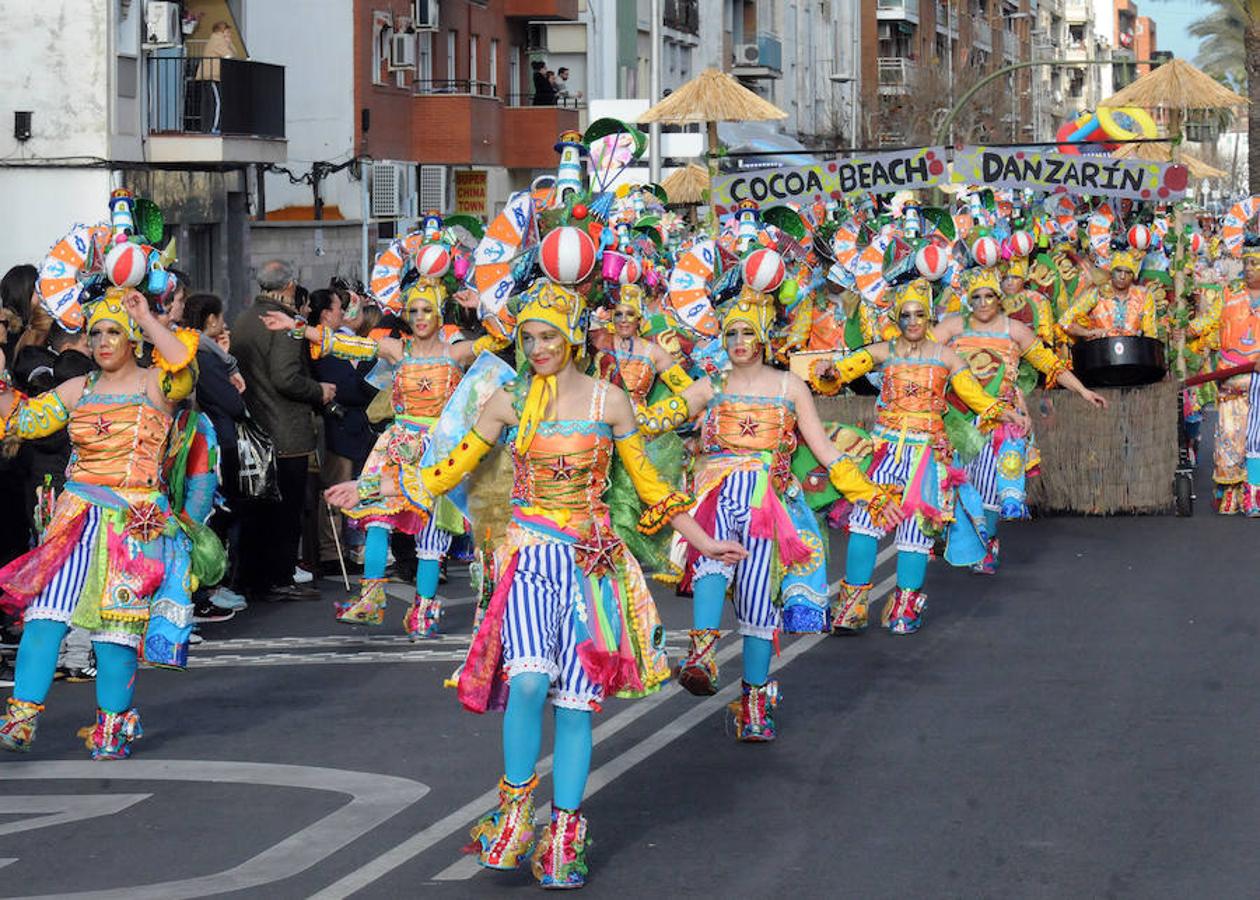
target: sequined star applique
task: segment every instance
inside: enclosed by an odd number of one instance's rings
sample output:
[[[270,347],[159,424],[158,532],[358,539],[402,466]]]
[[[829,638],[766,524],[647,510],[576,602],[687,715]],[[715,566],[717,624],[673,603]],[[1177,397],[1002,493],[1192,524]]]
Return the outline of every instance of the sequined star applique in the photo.
[[[433,393],[433,382],[431,378],[427,377],[421,377],[417,379],[417,391],[423,393]]]
[[[97,436],[107,435],[110,431],[111,423],[102,415],[98,415],[93,423],[93,427]]]
[[[757,434],[758,424],[754,418],[749,414],[742,418],[738,424],[741,436],[754,436]]]
[[[576,467],[569,463],[565,457],[561,456],[552,467],[552,476],[557,481],[568,481],[573,479],[576,471]]]

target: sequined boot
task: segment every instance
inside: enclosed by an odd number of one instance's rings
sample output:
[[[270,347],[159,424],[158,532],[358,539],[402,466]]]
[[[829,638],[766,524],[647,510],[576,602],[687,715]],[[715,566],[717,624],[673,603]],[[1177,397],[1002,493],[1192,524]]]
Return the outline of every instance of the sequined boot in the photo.
[[[770,681],[757,687],[746,682],[742,682],[742,696],[735,716],[736,734],[737,740],[744,742],[770,742],[776,739],[776,729],[772,713],[778,702],[778,681]]]
[[[922,611],[926,604],[926,594],[919,592],[897,587],[884,609],[884,621],[890,633],[900,635],[913,634],[922,626]]]
[[[438,630],[441,614],[441,601],[436,598],[424,598],[417,595],[411,607],[404,618],[404,629],[410,640],[416,641],[422,638],[432,638],[438,636]]]
[[[859,635],[868,628],[868,600],[871,584],[853,586],[842,580],[838,596],[832,601],[832,635]]]
[[[691,694],[699,696],[707,696],[716,694],[719,672],[715,657],[715,647],[721,633],[718,629],[694,629],[689,632],[690,644],[688,655],[682,664],[677,677],[680,685]]]
[[[387,600],[385,592],[386,579],[373,579],[363,578],[358,598],[336,616],[337,621],[348,624],[382,625],[384,618],[384,612]]]
[[[995,537],[989,541],[984,559],[971,567],[971,571],[976,574],[993,575],[997,574],[999,563],[999,556],[1000,550],[999,539]]]
[[[587,820],[576,810],[553,808],[550,821],[533,856],[532,872],[543,889],[573,889],[583,887],[588,870],[586,859],[587,839]]]
[[[112,760],[129,758],[131,752],[130,743],[142,736],[138,712],[135,708],[122,713],[110,713],[98,708],[96,724],[91,730],[87,740],[87,745],[94,760]]]
[[[499,784],[499,807],[481,818],[470,831],[472,841],[464,850],[477,855],[479,864],[487,868],[503,870],[514,870],[534,847],[534,826],[535,804],[533,794],[539,779],[534,775],[523,785],[513,785],[503,777]]]
[[[0,721],[0,746],[7,750],[23,752],[29,751],[34,740],[39,715],[44,709],[43,705],[11,698],[7,702],[7,713]]]
[[[1216,512],[1221,515],[1234,515],[1243,511],[1246,485],[1238,482],[1238,484],[1230,484],[1218,485],[1216,489]]]
[[[1244,494],[1243,509],[1245,515],[1250,518],[1260,518],[1260,486],[1246,485],[1243,489]]]

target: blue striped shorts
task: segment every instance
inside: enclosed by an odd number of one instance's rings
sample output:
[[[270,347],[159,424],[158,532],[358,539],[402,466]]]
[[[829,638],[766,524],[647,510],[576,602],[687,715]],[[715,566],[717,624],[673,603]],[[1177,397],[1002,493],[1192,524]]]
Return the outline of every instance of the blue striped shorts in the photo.
[[[1260,458],[1260,373],[1253,372],[1250,377],[1250,384],[1248,394],[1249,407],[1246,423],[1245,454],[1247,458]]]
[[[61,567],[41,592],[27,607],[24,614],[24,620],[45,619],[69,623],[87,578],[100,521],[100,509],[95,506],[87,506],[86,521],[81,537]]]
[[[887,453],[868,475],[871,482],[893,484],[905,488],[912,477],[911,465],[915,455],[907,449],[898,461],[895,445],[889,445]],[[916,515],[907,517],[897,528],[895,537],[897,550],[907,552],[930,553],[935,541],[924,533]],[[875,525],[870,516],[865,501],[857,501],[849,516],[849,529],[851,533],[867,535],[878,538],[883,537],[887,531]]]
[[[713,536],[716,540],[735,540],[748,550],[748,556],[735,565],[701,556],[695,566],[693,582],[707,575],[719,574],[734,585],[733,595],[739,634],[770,639],[781,626],[781,610],[771,595],[773,554],[778,550],[774,540],[748,537],[751,509],[758,473],[754,471],[734,471],[726,477],[719,488]]]
[[[1000,510],[1001,506],[998,489],[997,466],[997,453],[990,438],[987,436],[979,453],[966,467],[967,478],[980,496],[984,509],[992,511]]]
[[[590,681],[578,657],[576,636],[572,621],[581,600],[581,588],[575,568],[574,547],[556,542],[526,545],[518,551],[517,565],[507,599],[503,632],[505,669],[509,677],[528,672],[545,673],[551,680],[550,699],[554,706],[587,710],[602,697],[602,689]]]

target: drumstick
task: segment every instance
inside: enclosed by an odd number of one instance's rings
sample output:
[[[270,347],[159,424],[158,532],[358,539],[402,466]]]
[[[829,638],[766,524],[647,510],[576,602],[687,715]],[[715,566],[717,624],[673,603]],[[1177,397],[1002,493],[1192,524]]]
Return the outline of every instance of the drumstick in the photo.
[[[1236,366],[1215,372],[1199,374],[1185,379],[1183,384],[1186,388],[1210,382],[1222,381],[1235,376],[1255,371],[1254,364],[1249,363]]]
[[[334,515],[332,505],[326,505],[336,550],[346,592],[350,590],[347,571],[338,535],[339,528]]]

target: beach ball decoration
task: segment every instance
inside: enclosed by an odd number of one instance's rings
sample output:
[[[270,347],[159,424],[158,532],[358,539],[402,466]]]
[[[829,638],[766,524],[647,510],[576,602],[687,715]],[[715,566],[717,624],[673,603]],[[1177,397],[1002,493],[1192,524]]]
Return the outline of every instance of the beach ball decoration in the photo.
[[[951,263],[951,258],[945,249],[934,243],[929,243],[919,249],[915,254],[914,263],[916,269],[921,276],[933,282],[940,280],[947,272]]]
[[[759,292],[767,293],[776,290],[784,280],[786,273],[785,263],[780,254],[773,249],[761,248],[750,253],[742,262],[741,267],[744,283]]]
[[[1034,246],[1034,241],[1033,237],[1029,232],[1022,230],[1017,230],[1012,233],[1007,240],[1007,244],[1011,257],[1026,257],[1030,255]]]
[[[637,259],[631,256],[627,256],[625,263],[618,275],[618,283],[624,285],[638,282],[642,274],[642,269],[641,265]]]
[[[1000,246],[997,240],[989,236],[982,236],[972,244],[971,251],[972,257],[978,265],[985,267],[992,267],[1000,261]]]
[[[128,288],[136,286],[144,279],[148,269],[148,260],[145,248],[135,243],[126,242],[115,244],[105,255],[105,272],[111,283],[118,287]]]
[[[1129,245],[1135,250],[1140,251],[1145,251],[1151,246],[1152,238],[1151,229],[1145,225],[1139,224],[1129,228],[1127,236]]]
[[[591,273],[596,263],[596,246],[585,230],[570,226],[563,226],[552,230],[542,239],[539,257],[539,263],[547,277],[560,284],[572,285],[584,281]]]
[[[451,255],[448,249],[442,244],[425,244],[416,252],[415,267],[418,274],[423,277],[440,278],[448,272],[451,266]]]

